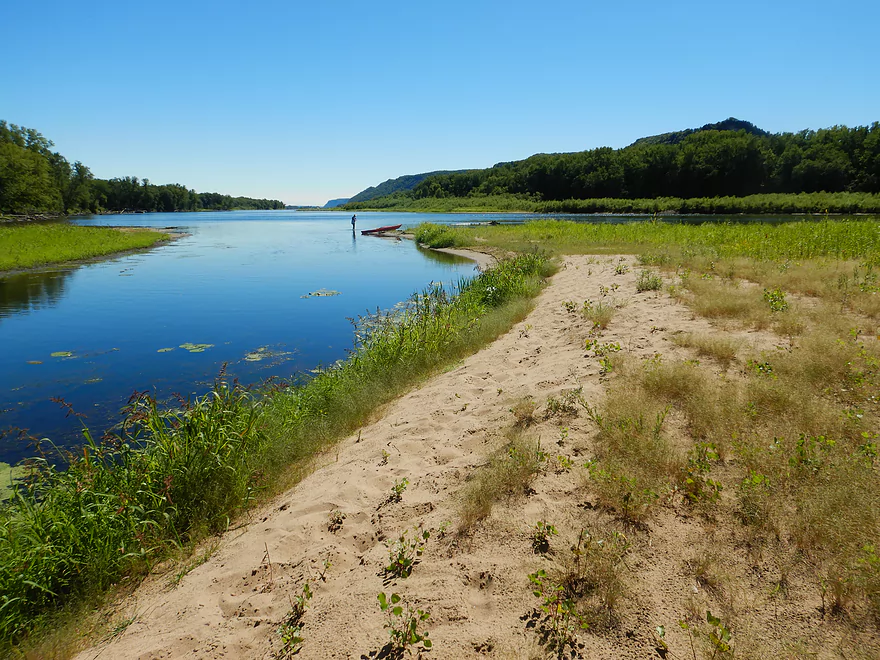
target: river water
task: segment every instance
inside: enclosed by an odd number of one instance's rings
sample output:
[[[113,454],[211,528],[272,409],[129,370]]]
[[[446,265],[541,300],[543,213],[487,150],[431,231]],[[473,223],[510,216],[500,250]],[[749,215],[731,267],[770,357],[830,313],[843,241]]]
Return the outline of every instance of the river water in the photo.
[[[350,214],[334,212],[258,211],[252,212],[147,214],[77,218],[76,224],[178,227],[190,235],[148,251],[72,267],[54,268],[0,278],[0,431],[26,428],[33,437],[47,437],[65,447],[82,442],[81,423],[51,398],[60,398],[72,405],[97,437],[120,419],[119,412],[134,390],[148,390],[164,401],[176,393],[186,396],[203,394],[226,362],[229,376],[254,384],[272,376],[287,379],[345,357],[354,337],[350,318],[391,307],[433,282],[453,283],[476,272],[470,260],[420,249],[413,243],[360,235],[359,230],[389,224],[415,225],[432,217],[424,214],[359,213],[358,233],[351,232]],[[33,453],[33,448],[14,431],[0,439],[0,461],[13,463]],[[340,293],[336,295],[304,297],[321,289]],[[475,219],[445,215],[440,221]],[[526,216],[500,216],[516,222]]]

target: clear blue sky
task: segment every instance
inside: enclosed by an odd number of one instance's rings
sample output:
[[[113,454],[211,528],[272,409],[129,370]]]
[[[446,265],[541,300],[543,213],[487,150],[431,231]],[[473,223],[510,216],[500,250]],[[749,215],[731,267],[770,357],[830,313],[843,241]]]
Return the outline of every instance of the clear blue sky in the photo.
[[[199,190],[281,199],[287,203],[320,204],[400,175],[440,169],[481,167],[538,153],[624,146],[641,136],[696,126],[734,116],[775,132],[880,121],[877,38],[880,15],[878,0],[649,1],[637,0],[411,2],[158,0],[152,2],[21,0],[6,3],[2,13],[0,118],[40,130],[69,160],[81,160],[99,177],[134,175],[159,183],[179,182]]]

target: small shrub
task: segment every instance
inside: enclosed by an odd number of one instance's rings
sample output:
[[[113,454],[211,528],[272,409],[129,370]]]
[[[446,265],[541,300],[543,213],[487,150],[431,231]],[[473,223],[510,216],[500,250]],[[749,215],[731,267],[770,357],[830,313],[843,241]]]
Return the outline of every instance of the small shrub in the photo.
[[[636,288],[638,292],[651,291],[658,291],[662,288],[663,282],[662,277],[647,270],[642,270],[636,282]]]
[[[772,312],[781,312],[786,310],[789,306],[784,292],[777,288],[772,290],[766,289],[763,290],[763,299],[768,305]]]

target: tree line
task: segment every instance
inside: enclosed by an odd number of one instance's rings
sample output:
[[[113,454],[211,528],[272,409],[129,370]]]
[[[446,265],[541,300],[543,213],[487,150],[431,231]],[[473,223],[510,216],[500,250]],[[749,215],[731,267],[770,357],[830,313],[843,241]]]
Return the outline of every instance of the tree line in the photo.
[[[52,150],[53,143],[35,130],[0,120],[0,213],[21,214],[63,214],[135,211],[154,212],[249,209],[284,209],[282,201],[231,196],[213,192],[199,193],[180,184],[155,185],[146,179],[140,180],[136,177],[125,177],[106,180],[95,178],[89,168],[77,160],[72,164],[62,155]]]
[[[698,130],[673,143],[641,141],[620,149],[605,147],[574,153],[538,154],[524,160],[496,164],[492,168],[429,176],[408,193],[396,193],[414,200],[430,198],[512,195],[523,196],[533,200],[580,200],[597,198],[646,199],[662,197],[698,198],[780,193],[880,193],[880,123],[875,122],[869,126],[836,126],[825,129],[776,134],[757,134],[741,130]]]

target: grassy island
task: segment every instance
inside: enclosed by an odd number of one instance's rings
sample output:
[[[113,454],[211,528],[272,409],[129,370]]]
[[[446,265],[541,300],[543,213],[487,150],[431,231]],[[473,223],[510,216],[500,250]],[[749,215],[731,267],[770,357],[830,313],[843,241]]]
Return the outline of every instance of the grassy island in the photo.
[[[21,270],[54,264],[95,258],[128,251],[148,248],[168,239],[168,234],[148,229],[125,229],[102,227],[86,227],[70,225],[65,223],[33,224],[29,223],[0,224],[0,271]]]

